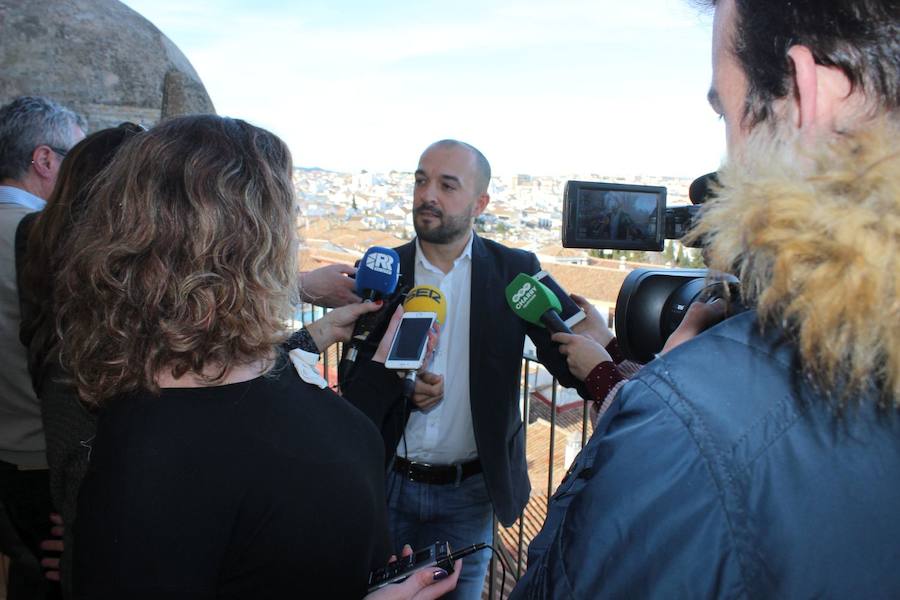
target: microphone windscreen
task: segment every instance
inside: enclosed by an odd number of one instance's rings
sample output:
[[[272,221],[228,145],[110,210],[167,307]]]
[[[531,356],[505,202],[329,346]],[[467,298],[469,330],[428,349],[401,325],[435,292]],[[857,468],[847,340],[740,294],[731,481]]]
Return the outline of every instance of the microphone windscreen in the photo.
[[[358,267],[355,280],[356,294],[361,297],[374,299],[392,294],[396,288],[400,273],[400,260],[398,255],[393,249],[375,246],[368,249],[363,256]]]
[[[505,293],[508,304],[515,314],[526,321],[544,327],[541,318],[547,311],[555,311],[559,313],[562,309],[560,301],[552,291],[533,277],[520,272],[506,288]]]
[[[421,285],[411,289],[407,295],[404,307],[404,312],[432,312],[436,313],[436,321],[442,325],[446,316],[446,304],[444,295],[441,290],[433,286]]]
[[[700,176],[692,182],[689,188],[689,197],[693,205],[698,205],[702,204],[707,200],[715,196],[713,188],[719,184],[717,173],[713,172]]]

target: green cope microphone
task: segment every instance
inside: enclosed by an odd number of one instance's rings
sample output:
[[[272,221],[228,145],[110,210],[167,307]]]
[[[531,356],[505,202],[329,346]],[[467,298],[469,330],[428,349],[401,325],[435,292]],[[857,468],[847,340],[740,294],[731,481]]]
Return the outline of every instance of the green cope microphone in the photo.
[[[516,315],[526,321],[539,326],[545,327],[554,333],[565,333],[572,334],[571,330],[559,316],[562,309],[560,301],[550,289],[532,276],[520,272],[506,288],[505,293],[508,304]]]

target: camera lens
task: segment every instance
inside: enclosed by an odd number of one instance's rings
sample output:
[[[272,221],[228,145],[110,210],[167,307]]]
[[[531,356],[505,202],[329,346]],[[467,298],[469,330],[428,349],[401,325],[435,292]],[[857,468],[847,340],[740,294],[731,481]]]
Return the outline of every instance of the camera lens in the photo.
[[[618,344],[624,356],[630,360],[642,363],[649,362],[663,347],[667,339],[678,326],[692,303],[698,301],[706,301],[712,298],[730,296],[734,306],[738,295],[738,280],[731,275],[721,275],[712,281],[706,269],[642,269],[633,270],[626,278],[619,293],[616,306],[615,325]]]

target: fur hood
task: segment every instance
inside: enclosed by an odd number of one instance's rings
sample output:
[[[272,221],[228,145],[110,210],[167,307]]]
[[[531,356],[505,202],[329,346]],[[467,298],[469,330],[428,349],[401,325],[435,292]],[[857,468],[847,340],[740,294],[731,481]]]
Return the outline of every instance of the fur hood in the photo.
[[[897,260],[900,230],[900,127],[896,121],[882,120],[859,132],[843,136],[813,153],[751,136],[745,157],[721,169],[719,196],[707,204],[695,233],[706,236],[709,267],[715,270],[733,272],[740,277],[745,304],[756,308],[762,325],[782,327],[798,346],[803,367],[824,390],[837,390],[841,401],[869,390],[874,382],[884,402],[900,406],[900,277]]]

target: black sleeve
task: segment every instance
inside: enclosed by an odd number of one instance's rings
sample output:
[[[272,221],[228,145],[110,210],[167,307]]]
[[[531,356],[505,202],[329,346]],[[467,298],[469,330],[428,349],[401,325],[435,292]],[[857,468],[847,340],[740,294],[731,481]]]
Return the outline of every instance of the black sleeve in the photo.
[[[384,368],[383,364],[371,360],[397,306],[401,305],[410,286],[401,280],[398,291],[378,313],[385,316],[378,322],[368,340],[358,346],[358,355],[354,364],[348,368],[342,365],[339,370],[341,395],[371,420],[381,434],[384,445],[386,465],[392,459],[405,427],[410,408],[402,397],[402,381],[395,373]],[[349,345],[345,343],[344,350],[346,356]]]
[[[388,370],[381,364],[360,356],[359,362],[352,378],[345,382],[341,390],[342,395],[355,407],[368,417],[380,431],[384,443],[385,465],[392,459],[406,424],[408,413],[406,403],[402,397],[402,379],[393,371]]]

